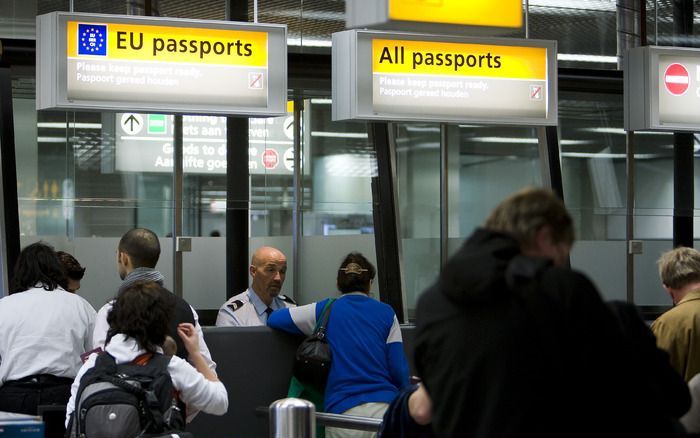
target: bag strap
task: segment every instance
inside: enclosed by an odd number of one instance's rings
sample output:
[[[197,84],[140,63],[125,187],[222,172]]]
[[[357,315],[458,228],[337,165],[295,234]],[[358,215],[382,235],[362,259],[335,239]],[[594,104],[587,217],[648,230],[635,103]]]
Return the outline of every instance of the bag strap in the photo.
[[[325,335],[326,330],[331,308],[334,303],[336,299],[334,298],[329,298],[329,299],[324,307],[320,320],[318,321],[313,333],[315,335],[319,335],[322,339]]]

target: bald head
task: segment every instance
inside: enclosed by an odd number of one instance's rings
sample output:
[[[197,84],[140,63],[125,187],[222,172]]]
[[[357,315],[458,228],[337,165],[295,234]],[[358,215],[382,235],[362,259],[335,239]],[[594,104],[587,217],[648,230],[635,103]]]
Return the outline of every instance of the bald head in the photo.
[[[286,276],[287,264],[285,255],[279,250],[268,246],[264,246],[257,249],[251,258],[250,273],[252,280],[251,288],[266,304],[270,305],[273,298],[279,295]]]

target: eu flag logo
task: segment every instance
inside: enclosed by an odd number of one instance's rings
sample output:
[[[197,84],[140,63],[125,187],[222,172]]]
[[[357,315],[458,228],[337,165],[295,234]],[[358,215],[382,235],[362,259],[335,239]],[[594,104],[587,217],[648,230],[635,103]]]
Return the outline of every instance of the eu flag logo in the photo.
[[[88,55],[107,56],[107,25],[85,24],[78,24],[78,55]]]

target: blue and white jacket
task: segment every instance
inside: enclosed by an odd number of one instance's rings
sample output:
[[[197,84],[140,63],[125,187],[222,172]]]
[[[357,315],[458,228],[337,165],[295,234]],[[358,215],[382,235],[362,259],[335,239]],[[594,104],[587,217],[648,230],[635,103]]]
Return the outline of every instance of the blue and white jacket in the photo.
[[[325,412],[342,413],[351,408],[366,403],[375,402],[390,403],[402,387],[408,384],[408,367],[403,348],[400,326],[393,310],[389,305],[379,302],[360,292],[346,293],[336,300],[331,309],[326,334],[332,353],[332,361],[325,393]],[[328,299],[319,302],[293,308],[286,308],[274,311],[268,319],[267,324],[272,327],[296,334],[311,335]]]

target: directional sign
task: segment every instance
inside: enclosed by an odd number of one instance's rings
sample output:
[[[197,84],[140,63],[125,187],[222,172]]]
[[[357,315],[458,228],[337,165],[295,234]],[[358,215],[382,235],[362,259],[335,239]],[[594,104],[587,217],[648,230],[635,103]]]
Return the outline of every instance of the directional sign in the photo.
[[[358,30],[333,33],[333,64],[332,68],[333,92],[333,120],[378,120],[444,122],[472,122],[492,124],[553,125],[557,124],[556,73],[556,41],[489,38],[485,39]]]
[[[144,124],[142,114],[124,113],[121,117],[120,121],[120,125],[124,132],[130,135],[135,135],[141,132]]]
[[[633,131],[650,130],[676,132],[700,132],[700,49],[696,48],[661,46],[645,46],[631,49],[625,55],[624,76],[624,126],[626,130]]]
[[[664,83],[667,91],[676,96],[679,96],[685,93],[689,87],[690,79],[688,71],[684,65],[677,63],[673,63],[667,67],[664,76]]]
[[[173,135],[174,121],[173,115],[153,114],[116,113],[115,166],[116,171],[139,172],[156,172],[167,173],[172,172],[174,161]],[[183,171],[188,174],[227,174],[227,152],[226,118],[200,115],[183,115],[182,129],[183,135]],[[267,149],[268,166],[275,162],[289,148],[293,147],[293,141],[286,139],[283,128],[284,116],[275,118],[249,118],[249,171],[251,175],[284,175],[291,176],[292,171],[285,166],[277,165],[273,168],[264,168],[261,154]],[[137,127],[146,126],[138,132]]]
[[[98,14],[54,12],[37,16],[37,109],[88,109],[114,111],[226,114],[264,117],[285,115],[287,98],[287,46],[285,25]]]

